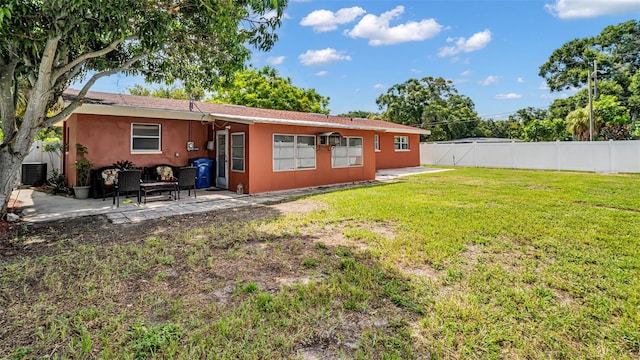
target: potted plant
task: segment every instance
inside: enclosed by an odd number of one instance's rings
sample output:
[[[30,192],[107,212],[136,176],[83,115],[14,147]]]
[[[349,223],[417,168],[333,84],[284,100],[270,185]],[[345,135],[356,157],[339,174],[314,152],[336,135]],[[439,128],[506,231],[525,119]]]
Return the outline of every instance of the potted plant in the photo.
[[[90,188],[89,183],[90,171],[94,164],[90,160],[86,159],[87,149],[84,145],[77,143],[76,146],[77,159],[75,163],[76,172],[77,176],[76,183],[77,185],[73,187],[74,191],[75,197],[79,199],[83,199],[88,198],[89,190]]]

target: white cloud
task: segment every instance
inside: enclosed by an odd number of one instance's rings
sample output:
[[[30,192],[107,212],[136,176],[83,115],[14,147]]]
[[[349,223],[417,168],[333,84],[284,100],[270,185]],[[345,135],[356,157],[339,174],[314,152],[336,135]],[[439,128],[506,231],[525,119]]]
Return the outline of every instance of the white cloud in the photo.
[[[471,70],[467,70],[465,71],[461,73],[460,72],[460,76],[467,77],[465,76],[469,76],[473,73],[472,72]]]
[[[412,71],[410,72],[417,74],[418,74],[422,73],[422,70],[417,69],[413,68],[409,70]]]
[[[636,14],[640,11],[640,1],[636,0],[555,0],[553,4],[546,4],[545,9],[553,15],[559,18],[564,19],[592,18],[604,15],[625,14],[625,13]]]
[[[359,7],[352,7],[350,8],[343,8],[334,13],[334,12],[327,10],[317,10],[310,13],[301,20],[300,25],[312,27],[315,32],[325,32],[337,29],[338,25],[346,24],[354,21],[358,17],[367,12]]]
[[[490,75],[485,79],[477,82],[482,86],[488,86],[496,83],[499,82],[500,78],[499,76],[491,75]]]
[[[382,84],[378,84],[380,83],[376,84],[373,87],[376,89],[382,89],[386,87]]]
[[[299,55],[299,59],[302,64],[306,66],[323,65],[327,65],[334,62],[341,61],[350,61],[351,57],[340,52],[332,48],[327,48],[322,50],[308,50],[306,53]]]
[[[546,90],[546,91],[550,90],[546,82],[544,81],[543,81],[538,88],[540,90]]]
[[[434,19],[425,19],[418,22],[414,21],[410,21],[396,26],[389,26],[392,19],[399,18],[404,11],[404,6],[397,6],[397,7],[378,16],[370,14],[365,15],[353,29],[349,31],[345,31],[345,34],[353,38],[362,38],[369,39],[369,45],[374,46],[389,45],[413,41],[422,41],[433,37],[439,34],[443,27]]]
[[[315,72],[315,76],[320,76],[318,77],[326,76],[330,73],[327,71],[320,71],[316,73]]]
[[[479,50],[487,46],[492,39],[492,34],[490,30],[486,29],[484,31],[473,34],[471,37],[467,39],[463,37],[455,38],[448,38],[447,41],[449,43],[455,43],[454,46],[446,46],[440,49],[438,53],[440,57],[452,56],[463,52],[467,53]]]
[[[512,93],[509,93],[507,94],[498,94],[494,96],[495,99],[502,100],[510,100],[523,98],[521,94]]]
[[[524,83],[525,81],[522,77],[518,77],[516,81],[519,83]]]
[[[268,57],[266,60],[269,64],[274,65],[279,65],[283,63],[285,59],[285,56],[278,56],[276,57]]]

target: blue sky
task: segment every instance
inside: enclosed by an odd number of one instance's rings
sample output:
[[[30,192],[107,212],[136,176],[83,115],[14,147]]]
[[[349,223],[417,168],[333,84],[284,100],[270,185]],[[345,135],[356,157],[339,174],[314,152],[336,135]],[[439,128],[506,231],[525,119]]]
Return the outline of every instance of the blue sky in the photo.
[[[357,1],[331,0],[290,0],[282,26],[278,29],[279,40],[269,53],[254,52],[251,65],[257,69],[267,65],[276,68],[282,77],[289,77],[295,86],[315,89],[319,93],[330,98],[329,108],[334,115],[352,110],[379,111],[375,99],[393,85],[428,76],[451,79],[460,93],[472,99],[480,116],[503,120],[516,110],[529,106],[546,107],[557,97],[568,96],[572,93],[550,93],[538,75],[539,68],[549,57],[553,51],[572,39],[598,35],[606,26],[640,18],[640,0],[361,0]],[[135,83],[143,83],[140,79],[117,75],[97,82],[91,90],[124,93]]]

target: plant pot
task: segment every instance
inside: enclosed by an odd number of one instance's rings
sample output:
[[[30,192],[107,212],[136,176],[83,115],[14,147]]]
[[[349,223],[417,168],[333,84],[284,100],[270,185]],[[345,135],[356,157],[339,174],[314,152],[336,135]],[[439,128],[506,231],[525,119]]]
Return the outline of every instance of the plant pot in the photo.
[[[75,198],[80,199],[84,199],[88,198],[90,187],[91,186],[74,186],[73,188],[75,196]]]

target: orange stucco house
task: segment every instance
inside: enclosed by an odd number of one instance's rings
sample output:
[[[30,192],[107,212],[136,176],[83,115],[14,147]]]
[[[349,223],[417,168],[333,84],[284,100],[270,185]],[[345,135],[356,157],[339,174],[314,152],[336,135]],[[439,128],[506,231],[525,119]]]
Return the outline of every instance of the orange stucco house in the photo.
[[[110,165],[121,160],[128,160],[141,167],[162,164],[185,166],[194,158],[209,158],[214,160],[211,178],[213,186],[235,191],[241,183],[244,192],[249,194],[290,189],[373,180],[378,169],[420,166],[420,134],[430,134],[427,130],[382,121],[287,111],[253,108],[241,106],[96,92],[90,92],[85,95],[82,105],[63,122],[64,140],[70,147],[63,160],[69,186],[75,184],[75,144],[80,143],[88,148],[87,157],[97,168]],[[70,90],[63,95],[67,101],[74,99],[79,92]]]

